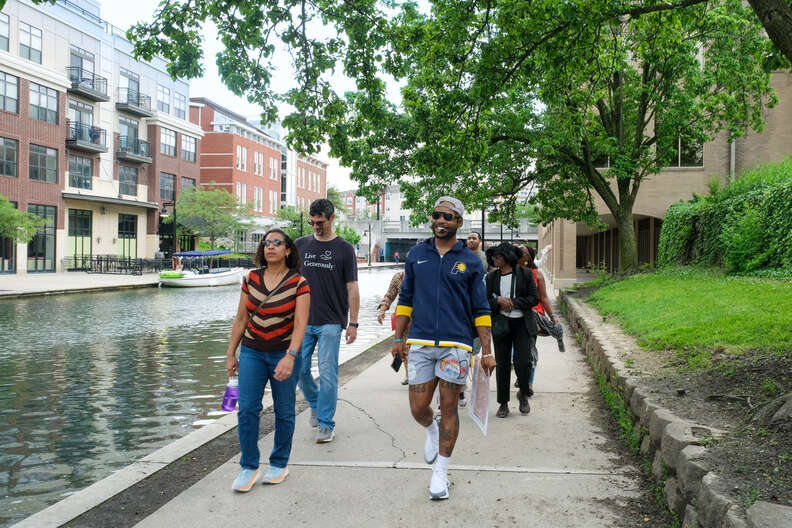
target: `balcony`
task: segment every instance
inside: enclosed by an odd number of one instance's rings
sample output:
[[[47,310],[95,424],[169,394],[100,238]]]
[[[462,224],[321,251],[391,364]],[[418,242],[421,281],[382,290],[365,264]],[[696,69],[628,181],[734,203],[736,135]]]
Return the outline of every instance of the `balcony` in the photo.
[[[118,93],[118,99],[116,103],[116,109],[139,117],[150,117],[154,114],[151,109],[151,99],[149,96],[140,94],[138,91],[125,88],[119,88]]]
[[[72,149],[93,153],[103,153],[108,151],[106,140],[106,131],[101,128],[76,122],[67,121],[68,128],[66,142],[66,146]]]
[[[109,101],[108,88],[108,83],[107,79],[92,72],[79,67],[66,67],[67,74],[72,86],[66,90],[70,93],[89,99],[96,102],[104,102]]]
[[[150,148],[150,143],[136,138],[124,136],[120,136],[119,141],[119,147],[116,156],[118,160],[136,163],[152,163]]]

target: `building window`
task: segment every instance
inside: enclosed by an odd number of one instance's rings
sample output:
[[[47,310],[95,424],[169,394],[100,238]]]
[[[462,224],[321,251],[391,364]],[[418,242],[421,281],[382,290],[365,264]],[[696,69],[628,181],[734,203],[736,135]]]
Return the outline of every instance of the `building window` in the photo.
[[[40,29],[33,27],[26,23],[20,21],[19,25],[20,41],[20,56],[41,65],[42,61],[42,33]]]
[[[160,198],[163,200],[171,201],[175,200],[175,175],[167,173],[161,172],[160,175]]]
[[[72,255],[74,260],[69,267],[69,269],[90,269],[90,258],[92,254],[92,211],[88,210],[68,209],[68,247],[67,252]]]
[[[137,254],[137,215],[119,214],[118,219],[118,230],[119,252],[119,256],[123,258],[136,258]]]
[[[4,176],[17,177],[18,149],[18,141],[16,140],[0,137],[0,175]]]
[[[45,225],[40,228],[38,232],[28,244],[27,259],[27,268],[28,272],[44,271],[55,271],[56,207],[43,205],[31,204],[28,207],[28,212],[46,220]]]
[[[197,181],[193,178],[186,177],[182,176],[181,179],[181,187],[182,189],[191,188],[195,188],[196,182]]]
[[[31,118],[55,124],[58,124],[58,92],[50,88],[30,82],[30,100],[29,109]]]
[[[58,150],[47,147],[32,144],[30,145],[29,176],[30,180],[40,181],[50,183],[57,183],[57,172]]]
[[[0,50],[9,51],[10,25],[10,20],[8,15],[0,12]]]
[[[18,78],[9,74],[0,71],[0,110],[4,110],[8,112],[17,113],[18,111]]]
[[[183,160],[191,162],[196,162],[196,138],[182,134],[182,151],[181,156]]]
[[[139,104],[140,97],[139,89],[140,87],[139,74],[133,72],[120,67],[119,86],[120,90],[119,97],[122,103]],[[126,90],[125,99],[124,96],[124,90]]]
[[[237,182],[236,187],[236,195],[238,203],[243,205],[247,203],[246,183]]]
[[[81,80],[85,77],[90,79],[89,87],[93,87],[93,80],[90,75],[83,75],[86,74],[93,74],[95,70],[95,58],[94,54],[75,46],[70,46],[70,67],[77,69],[77,79]]]
[[[161,128],[161,153],[170,156],[176,156],[176,132],[172,130],[165,128]]]
[[[179,93],[174,93],[174,114],[177,118],[184,119],[186,118],[186,96]]]
[[[236,167],[238,170],[247,171],[247,148],[237,144],[237,152]]]
[[[92,187],[93,159],[71,154],[69,156],[69,186],[72,187],[82,189],[91,189]]]
[[[666,167],[703,167],[703,145],[693,140],[684,138],[676,131],[674,127],[665,122],[661,119],[657,119],[655,123],[655,133],[657,140],[656,147],[658,156],[667,162]]]
[[[170,113],[170,88],[166,87],[162,85],[157,85],[157,107],[159,111],[166,113]]]
[[[124,195],[135,196],[137,195],[137,186],[138,172],[137,168],[122,165],[119,168],[119,192]]]

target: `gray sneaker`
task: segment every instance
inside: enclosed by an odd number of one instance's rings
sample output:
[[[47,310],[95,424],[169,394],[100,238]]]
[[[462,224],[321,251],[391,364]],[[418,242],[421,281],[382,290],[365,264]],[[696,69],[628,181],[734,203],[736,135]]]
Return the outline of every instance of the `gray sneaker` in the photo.
[[[310,426],[314,428],[318,426],[317,412],[315,409],[311,409],[310,413],[309,422]]]
[[[316,443],[328,443],[332,441],[334,437],[334,431],[326,427],[319,427],[316,437]]]

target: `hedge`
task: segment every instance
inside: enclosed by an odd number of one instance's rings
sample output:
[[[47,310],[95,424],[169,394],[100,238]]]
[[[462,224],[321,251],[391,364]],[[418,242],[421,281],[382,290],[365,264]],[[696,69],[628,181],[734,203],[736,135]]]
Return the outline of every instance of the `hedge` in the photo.
[[[690,264],[709,266],[723,266],[732,271],[754,271],[764,269],[784,269],[792,271],[792,157],[777,165],[765,165],[745,174],[737,181],[723,189],[714,189],[708,197],[695,197],[691,202],[674,204],[667,211],[661,232],[658,251],[658,266]]]

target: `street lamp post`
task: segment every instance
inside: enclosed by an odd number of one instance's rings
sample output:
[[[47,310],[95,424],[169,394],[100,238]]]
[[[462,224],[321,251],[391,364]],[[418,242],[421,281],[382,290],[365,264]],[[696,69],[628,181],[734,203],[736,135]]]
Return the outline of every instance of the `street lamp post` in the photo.
[[[371,266],[371,261],[372,245],[372,241],[371,222],[369,222],[368,225],[368,263],[369,269]]]

